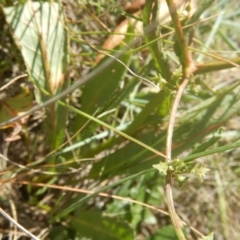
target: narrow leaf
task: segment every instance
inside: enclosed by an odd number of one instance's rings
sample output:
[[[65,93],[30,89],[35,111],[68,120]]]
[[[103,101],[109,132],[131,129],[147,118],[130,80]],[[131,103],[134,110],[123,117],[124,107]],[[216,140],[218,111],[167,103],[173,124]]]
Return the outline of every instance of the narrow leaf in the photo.
[[[191,154],[188,155],[190,155],[205,151],[207,149],[211,146],[218,142],[220,140],[221,136],[222,128],[219,128],[217,132],[209,139],[204,142],[194,149]]]
[[[145,29],[145,40],[148,45],[149,43],[149,49],[151,53],[156,67],[161,75],[164,79],[169,80],[171,75],[171,71],[164,52],[162,49],[162,43],[160,38],[161,34],[160,29],[160,6],[161,4],[159,0],[148,0],[150,1],[146,1],[143,14],[143,21]],[[158,37],[159,39],[160,40],[154,42]]]

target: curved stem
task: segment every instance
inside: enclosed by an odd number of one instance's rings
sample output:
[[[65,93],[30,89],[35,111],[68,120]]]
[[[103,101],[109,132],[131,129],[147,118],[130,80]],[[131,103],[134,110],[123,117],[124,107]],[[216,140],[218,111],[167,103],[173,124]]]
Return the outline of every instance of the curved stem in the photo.
[[[185,40],[183,30],[177,13],[177,9],[175,4],[173,0],[166,0],[175,30],[177,42],[180,50],[180,61],[182,65],[182,70],[183,80],[178,89],[172,108],[170,113],[170,117],[167,134],[166,149],[166,162],[171,162],[172,142],[174,125],[178,106],[180,102],[183,92],[189,81],[190,76],[195,68],[195,66],[192,61],[190,53],[189,53],[187,44]],[[186,239],[183,232],[181,228],[181,222],[175,210],[172,191],[172,175],[173,173],[171,168],[169,166],[165,180],[165,188],[167,204],[169,212],[170,217],[174,228],[177,235],[178,239],[182,240]]]

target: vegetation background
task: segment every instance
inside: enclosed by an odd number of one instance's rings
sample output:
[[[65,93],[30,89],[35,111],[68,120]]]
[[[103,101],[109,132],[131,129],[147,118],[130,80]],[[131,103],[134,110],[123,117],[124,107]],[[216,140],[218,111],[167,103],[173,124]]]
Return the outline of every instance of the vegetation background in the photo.
[[[176,10],[172,1],[79,1],[23,1],[1,0],[0,21],[0,141],[1,173],[0,198],[1,204],[0,239],[99,239],[150,239],[164,240],[177,239],[239,239],[239,209],[240,191],[239,112],[240,108],[239,63],[239,23],[240,17],[239,2],[231,0],[177,1]],[[175,127],[172,136],[170,127]]]

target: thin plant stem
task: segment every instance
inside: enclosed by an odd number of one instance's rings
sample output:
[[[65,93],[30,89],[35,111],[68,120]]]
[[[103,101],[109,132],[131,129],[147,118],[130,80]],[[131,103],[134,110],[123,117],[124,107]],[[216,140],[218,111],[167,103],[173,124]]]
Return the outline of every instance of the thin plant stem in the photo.
[[[182,70],[183,74],[183,78],[186,78],[188,74],[188,70],[191,66],[191,58],[188,52],[188,47],[184,37],[183,29],[180,22],[177,12],[177,8],[175,2],[172,0],[166,0],[168,6],[169,12],[171,16],[175,31],[175,34],[180,51],[180,57],[182,64],[183,69]]]
[[[39,238],[35,236],[26,229],[21,225],[17,222],[10,216],[0,207],[0,214],[1,214],[7,219],[14,225],[18,227],[21,231],[25,232],[28,236],[35,240],[40,240]]]
[[[167,182],[165,187],[166,189],[166,195],[168,203],[169,214],[173,225],[175,229],[175,231],[177,235],[178,239],[185,239],[185,237],[181,228],[182,226],[181,221],[178,216],[175,210],[173,198],[171,183],[169,182]]]
[[[17,179],[14,179],[14,180],[10,182],[15,183],[21,184],[34,186],[45,187],[55,189],[60,189],[60,190],[73,192],[89,194],[93,194],[95,193],[94,190],[89,190],[81,189],[73,187],[56,185],[52,184],[39,183],[35,183],[27,181],[21,181]],[[123,197],[118,195],[110,194],[105,192],[101,192],[97,194],[97,195],[102,197],[115,199],[124,201],[139,205],[145,208],[147,208],[167,216],[169,216],[169,213],[161,209],[157,208],[153,206],[140,201],[135,200],[127,197]],[[187,225],[187,223],[183,221],[181,221],[181,225],[187,226],[194,232],[200,236],[198,237],[204,237],[204,235],[196,229],[193,227],[189,225]]]
[[[189,81],[188,77],[187,79],[186,77],[180,86],[179,86],[174,102],[170,113],[168,129],[166,144],[166,152],[167,160],[168,162],[172,161],[171,158],[172,141],[173,135],[173,130],[175,122],[175,118],[177,111],[178,106],[180,102],[183,92]]]
[[[183,80],[178,89],[172,108],[170,113],[170,117],[167,134],[166,149],[166,162],[171,162],[172,142],[174,125],[178,106],[180,102],[183,92],[188,83],[193,70],[195,67],[191,60],[191,56],[189,53],[187,44],[185,40],[183,31],[177,12],[176,3],[172,0],[166,0],[172,20],[174,27],[178,46],[180,50],[180,61],[182,65],[182,70]],[[174,228],[177,235],[178,239],[182,240],[186,239],[182,230],[181,226],[181,222],[175,210],[172,191],[172,175],[173,173],[171,168],[169,168],[165,180],[165,185],[166,199],[170,217]]]

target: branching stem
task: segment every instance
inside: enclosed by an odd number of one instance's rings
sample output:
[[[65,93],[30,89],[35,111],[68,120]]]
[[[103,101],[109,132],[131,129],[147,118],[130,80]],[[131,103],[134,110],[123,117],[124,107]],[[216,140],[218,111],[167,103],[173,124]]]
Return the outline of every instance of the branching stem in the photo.
[[[180,102],[183,92],[189,81],[190,77],[192,73],[195,68],[194,64],[192,63],[191,56],[188,50],[188,47],[185,40],[182,27],[177,13],[177,8],[175,2],[172,0],[166,0],[175,30],[175,34],[180,51],[180,61],[182,65],[182,78],[183,80],[180,85],[177,92],[170,114],[170,118],[168,128],[166,146],[166,161],[168,162],[172,161],[172,142],[174,125],[178,106]],[[172,175],[173,173],[171,169],[169,169],[166,176],[165,183],[165,187],[167,204],[171,220],[179,240],[185,240],[185,237],[181,228],[181,222],[175,210],[172,191]]]

